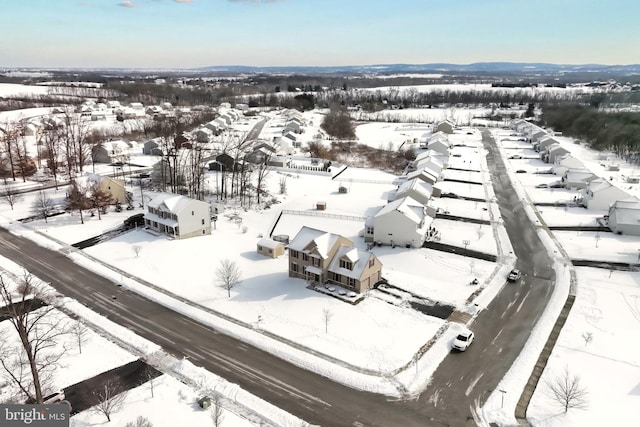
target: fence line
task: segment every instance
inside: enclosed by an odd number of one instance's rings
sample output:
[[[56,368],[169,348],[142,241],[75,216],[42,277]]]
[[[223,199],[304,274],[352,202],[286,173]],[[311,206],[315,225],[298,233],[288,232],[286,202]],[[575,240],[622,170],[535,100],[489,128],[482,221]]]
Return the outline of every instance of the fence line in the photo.
[[[361,221],[366,221],[366,217],[353,216],[336,214],[331,214],[323,212],[311,211],[286,210],[282,210],[282,214],[286,214],[308,216],[314,216],[335,219],[339,219],[362,222]]]

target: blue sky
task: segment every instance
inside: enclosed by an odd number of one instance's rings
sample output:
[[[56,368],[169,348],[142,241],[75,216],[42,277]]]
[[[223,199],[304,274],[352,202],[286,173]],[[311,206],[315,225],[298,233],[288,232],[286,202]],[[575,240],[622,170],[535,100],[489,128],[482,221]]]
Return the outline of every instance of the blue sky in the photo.
[[[449,62],[461,64],[490,61],[623,64],[640,63],[640,0],[274,0],[2,0],[0,7],[0,67],[99,67],[186,68],[215,65],[289,66],[294,65],[348,65]]]

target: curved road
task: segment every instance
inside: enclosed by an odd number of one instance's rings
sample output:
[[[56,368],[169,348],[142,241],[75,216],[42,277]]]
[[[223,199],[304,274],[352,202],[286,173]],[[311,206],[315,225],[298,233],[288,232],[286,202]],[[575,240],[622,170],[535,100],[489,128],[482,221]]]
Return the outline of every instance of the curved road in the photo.
[[[512,189],[502,160],[491,138],[485,132],[483,140],[489,152],[488,161],[494,171],[492,175],[494,188],[523,276],[520,282],[507,285],[486,310],[479,315],[473,325],[477,340],[466,353],[452,353],[443,361],[427,389],[416,400],[400,401],[351,389],[298,367],[240,341],[205,327],[197,322],[133,293],[119,288],[112,282],[74,263],[63,254],[44,248],[0,229],[0,254],[16,261],[63,293],[159,345],[177,357],[185,357],[279,407],[311,423],[326,426],[453,426],[472,425],[469,408],[476,398],[483,402],[519,354],[535,322],[547,303],[552,289],[552,271],[544,249]]]

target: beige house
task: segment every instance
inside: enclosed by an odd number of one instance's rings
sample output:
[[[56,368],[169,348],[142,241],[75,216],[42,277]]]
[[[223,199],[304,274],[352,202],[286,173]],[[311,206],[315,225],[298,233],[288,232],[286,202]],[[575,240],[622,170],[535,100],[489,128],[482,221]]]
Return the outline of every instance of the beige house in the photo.
[[[311,282],[321,284],[332,283],[361,293],[372,288],[381,278],[382,263],[372,253],[354,248],[351,240],[339,235],[308,227],[304,225],[288,246],[289,254],[289,276],[301,278]]]
[[[257,246],[257,253],[266,256],[270,257],[274,259],[284,254],[285,250],[284,244],[267,238],[263,238],[258,241]]]
[[[79,177],[71,178],[79,187],[90,191],[94,189],[98,189],[112,196],[112,204],[118,202],[122,204],[130,203],[132,196],[131,192],[128,192],[123,181],[119,179],[88,173]]]
[[[434,133],[438,132],[442,132],[446,134],[453,134],[455,126],[453,122],[447,119],[439,122],[435,125],[434,129]]]

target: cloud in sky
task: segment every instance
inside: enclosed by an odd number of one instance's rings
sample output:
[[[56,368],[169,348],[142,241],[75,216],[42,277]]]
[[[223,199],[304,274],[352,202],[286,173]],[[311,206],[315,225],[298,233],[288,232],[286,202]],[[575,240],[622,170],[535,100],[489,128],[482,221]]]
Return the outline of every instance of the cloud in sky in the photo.
[[[135,7],[135,4],[130,0],[124,0],[119,3],[118,2],[118,6],[127,7]]]
[[[192,0],[173,0],[177,3],[191,3],[194,1]]]

